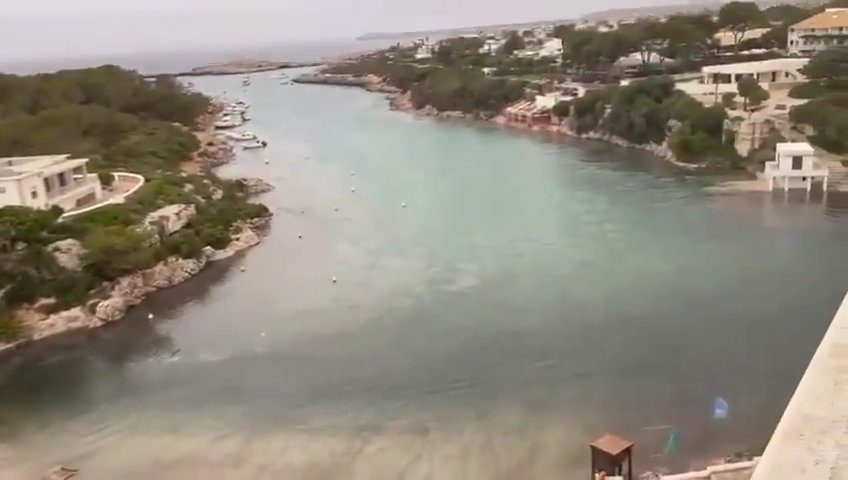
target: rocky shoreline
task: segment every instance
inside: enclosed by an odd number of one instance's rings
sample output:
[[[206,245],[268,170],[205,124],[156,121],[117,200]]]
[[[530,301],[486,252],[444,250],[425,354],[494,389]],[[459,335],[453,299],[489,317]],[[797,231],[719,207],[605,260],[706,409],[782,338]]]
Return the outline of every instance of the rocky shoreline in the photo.
[[[404,93],[397,92],[387,96],[389,103],[390,109],[413,114],[417,116],[451,119],[464,119],[469,120],[491,122],[507,128],[519,130],[551,133],[573,138],[600,141],[625,148],[631,148],[646,151],[661,159],[669,162],[680,168],[693,171],[700,169],[702,165],[681,162],[666,143],[660,144],[635,144],[619,137],[612,135],[595,132],[581,134],[574,131],[565,124],[556,124],[540,126],[511,122],[501,115],[475,115],[457,111],[447,111],[441,112],[429,105],[420,109],[415,108],[408,92]]]

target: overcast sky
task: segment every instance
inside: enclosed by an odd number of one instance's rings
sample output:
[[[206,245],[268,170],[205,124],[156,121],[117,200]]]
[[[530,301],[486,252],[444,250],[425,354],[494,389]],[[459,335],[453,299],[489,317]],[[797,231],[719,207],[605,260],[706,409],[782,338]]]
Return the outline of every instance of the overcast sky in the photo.
[[[364,32],[411,30],[574,17],[601,9],[676,3],[669,0],[299,0],[0,0],[0,60],[12,60],[185,49],[304,40],[352,38]]]

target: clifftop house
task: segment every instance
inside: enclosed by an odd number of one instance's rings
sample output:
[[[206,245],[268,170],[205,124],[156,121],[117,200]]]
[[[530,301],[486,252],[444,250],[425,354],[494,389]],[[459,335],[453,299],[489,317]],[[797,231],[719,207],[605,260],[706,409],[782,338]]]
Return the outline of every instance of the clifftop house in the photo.
[[[57,205],[66,211],[87,206],[96,203],[102,196],[102,188],[98,176],[87,172],[88,158],[72,159],[67,155],[52,155],[0,158],[0,207],[9,206],[22,206],[39,209],[46,209]]]

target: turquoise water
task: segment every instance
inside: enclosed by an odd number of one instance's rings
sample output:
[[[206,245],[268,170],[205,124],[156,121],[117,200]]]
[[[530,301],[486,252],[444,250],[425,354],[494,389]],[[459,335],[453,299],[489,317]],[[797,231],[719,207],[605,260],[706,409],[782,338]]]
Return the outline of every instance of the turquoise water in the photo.
[[[256,76],[249,91],[241,92],[240,77],[203,78],[195,82],[204,92],[237,95],[253,103],[251,129],[271,143],[265,152],[246,152],[219,174],[263,176],[278,187],[261,199],[277,214],[264,244],[139,307],[125,323],[34,351],[0,366],[0,461],[7,479],[60,462],[82,468],[86,479],[278,478],[295,479],[575,478],[588,472],[588,442],[609,430],[636,441],[636,469],[683,468],[765,443],[848,285],[844,248],[848,233],[848,202],[841,197],[716,196],[705,193],[703,181],[677,174],[638,152],[503,131],[488,126],[418,119],[388,110],[381,95],[337,87],[283,86],[269,76]],[[711,420],[716,396],[729,402],[729,419]],[[672,427],[680,428],[676,453],[661,456]]]

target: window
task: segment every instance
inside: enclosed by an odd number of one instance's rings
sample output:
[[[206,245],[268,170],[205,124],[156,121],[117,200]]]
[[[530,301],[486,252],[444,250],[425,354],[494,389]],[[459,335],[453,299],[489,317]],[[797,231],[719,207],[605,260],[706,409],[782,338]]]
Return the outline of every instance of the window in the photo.
[[[34,188],[31,192],[31,198],[33,199],[37,199],[38,197],[38,193]]]
[[[4,187],[0,187],[0,194],[5,194],[6,192],[6,188]]]
[[[792,159],[792,170],[802,170],[803,166],[803,156],[793,156]]]
[[[65,171],[57,175],[60,187],[64,187],[68,184]]]

